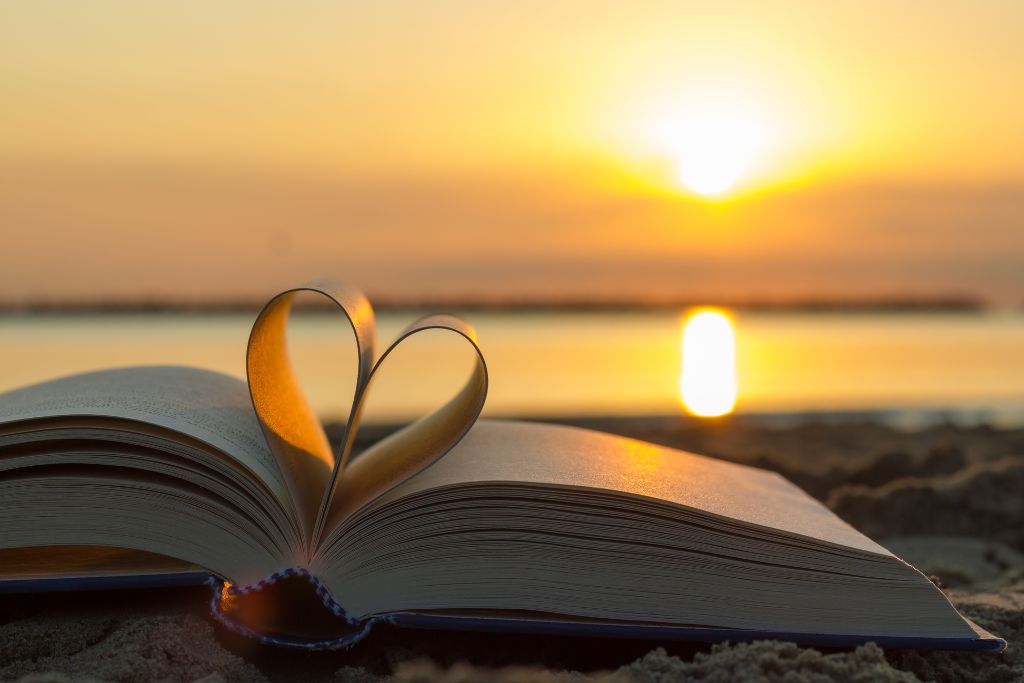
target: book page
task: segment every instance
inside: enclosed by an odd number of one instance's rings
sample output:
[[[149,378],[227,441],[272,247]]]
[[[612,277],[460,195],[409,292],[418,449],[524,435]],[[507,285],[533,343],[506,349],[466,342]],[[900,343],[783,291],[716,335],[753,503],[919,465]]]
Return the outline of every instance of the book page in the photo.
[[[631,439],[578,428],[522,422],[480,420],[464,439],[441,459],[379,500],[380,505],[405,495],[451,485],[487,482],[502,482],[577,487],[622,492],[676,504],[719,516],[888,557],[891,553],[855,530],[810,496],[778,474]]]
[[[404,341],[413,335],[428,330],[444,330],[454,332],[470,343],[475,353],[475,363],[469,380],[454,397],[440,408],[369,448],[347,465],[344,460],[339,465],[340,474],[328,500],[324,529],[328,531],[340,524],[348,514],[428,467],[452,448],[467,434],[482,410],[486,397],[488,381],[487,369],[473,327],[456,316],[444,314],[427,315],[408,326],[389,347],[375,365],[367,383],[358,394],[353,423],[350,427],[350,437],[355,433],[359,414],[373,379],[389,355]],[[351,445],[351,437],[343,450],[343,458],[347,458]]]
[[[104,370],[75,375],[37,384],[0,395],[0,425],[13,425],[17,421],[67,417],[106,417],[140,421],[182,433],[212,446],[226,454],[266,484],[282,503],[290,500],[284,477],[266,443],[253,410],[246,384],[239,379],[208,370],[174,366],[146,366]]]
[[[368,382],[373,358],[375,328],[372,308],[362,293],[334,282],[319,282],[286,291],[273,298],[260,313],[252,328],[246,354],[247,374],[252,403],[271,452],[284,476],[292,497],[308,555],[312,552],[316,528],[324,513],[328,496],[344,457],[335,459],[320,420],[306,400],[288,355],[287,344],[287,324],[296,295],[301,292],[320,294],[336,305],[348,319],[356,338],[358,370],[352,410],[346,425],[343,453],[350,447],[357,417],[357,397]]]
[[[312,555],[325,529],[333,528],[347,513],[404,481],[443,455],[463,437],[481,412],[487,391],[487,372],[472,326],[457,317],[444,314],[426,316],[408,326],[374,364],[375,326],[372,308],[362,293],[336,282],[323,281],[280,293],[266,305],[253,325],[247,352],[247,370],[252,402],[269,444],[296,502],[297,513]],[[360,415],[373,378],[390,353],[413,334],[430,329],[451,330],[470,342],[477,356],[473,374],[460,392],[444,406],[367,450],[349,466],[347,461],[358,429]],[[320,294],[336,305],[348,319],[356,338],[358,368],[351,410],[346,422],[339,457],[333,456],[321,423],[304,396],[287,353],[287,326],[295,295],[300,292]]]
[[[71,545],[0,549],[0,565],[4,579],[21,578],[103,576],[182,573],[204,571],[201,567],[168,557],[138,550],[97,546]]]

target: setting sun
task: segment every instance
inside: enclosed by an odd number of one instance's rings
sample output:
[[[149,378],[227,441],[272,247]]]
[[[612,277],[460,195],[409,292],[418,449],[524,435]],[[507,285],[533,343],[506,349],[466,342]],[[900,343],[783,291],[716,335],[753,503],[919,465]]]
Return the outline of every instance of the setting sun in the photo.
[[[695,415],[703,417],[712,417],[724,415],[732,411],[735,405],[737,389],[735,365],[735,338],[731,320],[722,312],[714,310],[701,310],[688,317],[683,326],[682,349],[682,368],[680,378],[680,396],[686,408]]]
[[[692,191],[704,196],[716,196],[730,190],[749,172],[765,145],[765,134],[763,126],[737,112],[710,109],[695,114],[681,123],[678,145],[678,180]]]
[[[712,198],[728,194],[769,171],[769,157],[774,157],[783,136],[778,124],[778,112],[766,103],[772,99],[754,88],[723,86],[719,88],[683,88],[682,92],[660,99],[656,98],[638,118],[646,129],[644,136],[655,151],[673,166],[671,182],[701,196]]]

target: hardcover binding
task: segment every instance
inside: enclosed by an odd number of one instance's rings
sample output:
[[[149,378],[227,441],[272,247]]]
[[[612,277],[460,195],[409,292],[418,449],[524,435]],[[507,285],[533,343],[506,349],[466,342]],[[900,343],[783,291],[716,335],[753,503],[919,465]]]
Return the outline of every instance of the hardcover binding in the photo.
[[[275,573],[256,583],[239,587],[210,574],[206,582],[212,587],[210,606],[214,617],[232,631],[266,644],[310,650],[330,650],[347,649],[364,638],[378,622],[394,623],[392,615],[375,616],[362,620],[355,619],[336,601],[322,582],[304,567],[292,567]],[[312,640],[303,640],[262,633],[232,616],[230,607],[234,598],[261,593],[282,581],[291,578],[305,579],[313,588],[316,596],[327,610],[351,630],[335,637]]]
[[[794,642],[799,645],[829,647],[853,647],[872,642],[884,648],[939,649],[948,650],[1001,651],[1006,648],[1006,642],[967,620],[978,638],[953,638],[841,635],[780,632],[742,629],[730,629],[706,626],[674,626],[534,618],[522,619],[497,617],[446,615],[403,612],[374,616],[361,622],[348,614],[319,579],[303,568],[295,567],[278,572],[255,584],[237,588],[212,577],[210,583],[214,590],[210,605],[217,618],[229,628],[250,637],[275,645],[313,650],[347,649],[362,640],[377,623],[386,623],[396,627],[413,629],[523,633],[549,635],[624,638],[647,640],[674,640],[708,642],[742,642],[768,639]],[[260,591],[288,577],[300,577],[310,582],[325,607],[355,630],[340,637],[315,641],[300,641],[261,634],[231,618],[223,608],[225,595],[244,595]]]
[[[312,651],[347,649],[365,638],[377,624],[385,623],[398,628],[590,637],[624,638],[655,641],[742,642],[765,639],[787,641],[806,646],[850,648],[872,642],[884,648],[957,650],[962,651],[1005,651],[1006,642],[967,620],[976,634],[975,638],[953,638],[818,634],[722,628],[696,625],[679,626],[534,618],[521,619],[515,618],[401,612],[375,616],[362,620],[355,619],[334,598],[320,580],[299,566],[277,572],[255,584],[236,586],[212,574],[198,572],[118,576],[70,577],[0,580],[0,593],[18,593],[208,585],[211,590],[210,608],[216,619],[232,631],[267,644]],[[231,598],[259,593],[286,579],[296,578],[307,581],[324,607],[339,620],[339,626],[348,629],[344,634],[324,639],[303,640],[262,633],[232,617]]]

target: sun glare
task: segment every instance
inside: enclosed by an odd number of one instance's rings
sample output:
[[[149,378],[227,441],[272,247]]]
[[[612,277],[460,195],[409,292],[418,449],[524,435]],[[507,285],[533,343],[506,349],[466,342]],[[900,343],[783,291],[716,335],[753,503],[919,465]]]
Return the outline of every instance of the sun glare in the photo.
[[[706,197],[718,197],[735,189],[763,166],[777,135],[769,124],[769,117],[764,109],[735,96],[696,93],[691,97],[656,114],[656,122],[650,132],[659,147],[675,166],[675,182],[696,194]]]
[[[692,414],[703,417],[712,417],[724,415],[732,411],[735,405],[737,390],[735,363],[735,340],[732,321],[721,311],[704,309],[693,313],[684,321],[681,346],[682,368],[680,376],[680,396],[684,405]]]
[[[764,133],[752,120],[746,120],[736,112],[721,112],[707,111],[681,123],[678,166],[678,177],[681,183],[696,193],[706,196],[717,196],[733,188],[750,170],[764,146]]]

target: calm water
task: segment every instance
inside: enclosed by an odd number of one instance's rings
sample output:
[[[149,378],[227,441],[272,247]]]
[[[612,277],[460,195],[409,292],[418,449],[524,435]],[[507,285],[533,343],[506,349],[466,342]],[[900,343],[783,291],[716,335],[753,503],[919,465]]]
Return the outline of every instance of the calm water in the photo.
[[[735,315],[739,413],[903,409],[952,409],[1003,422],[1020,423],[1024,417],[1024,314],[995,312],[979,314],[820,314],[746,313]],[[620,415],[680,412],[681,312],[519,313],[468,313],[478,331],[492,377],[486,413],[493,415]],[[187,364],[244,377],[244,351],[252,314],[152,314],[0,315],[0,391],[55,376],[109,366],[140,364]],[[420,340],[399,351],[374,387],[366,419],[385,420],[415,415],[445,400],[468,375],[470,356],[465,343],[429,332]],[[301,313],[293,323],[292,352],[312,403],[326,417],[346,412],[351,395],[354,348],[343,322],[325,314]],[[384,313],[377,322],[380,342],[388,340],[416,316]]]

